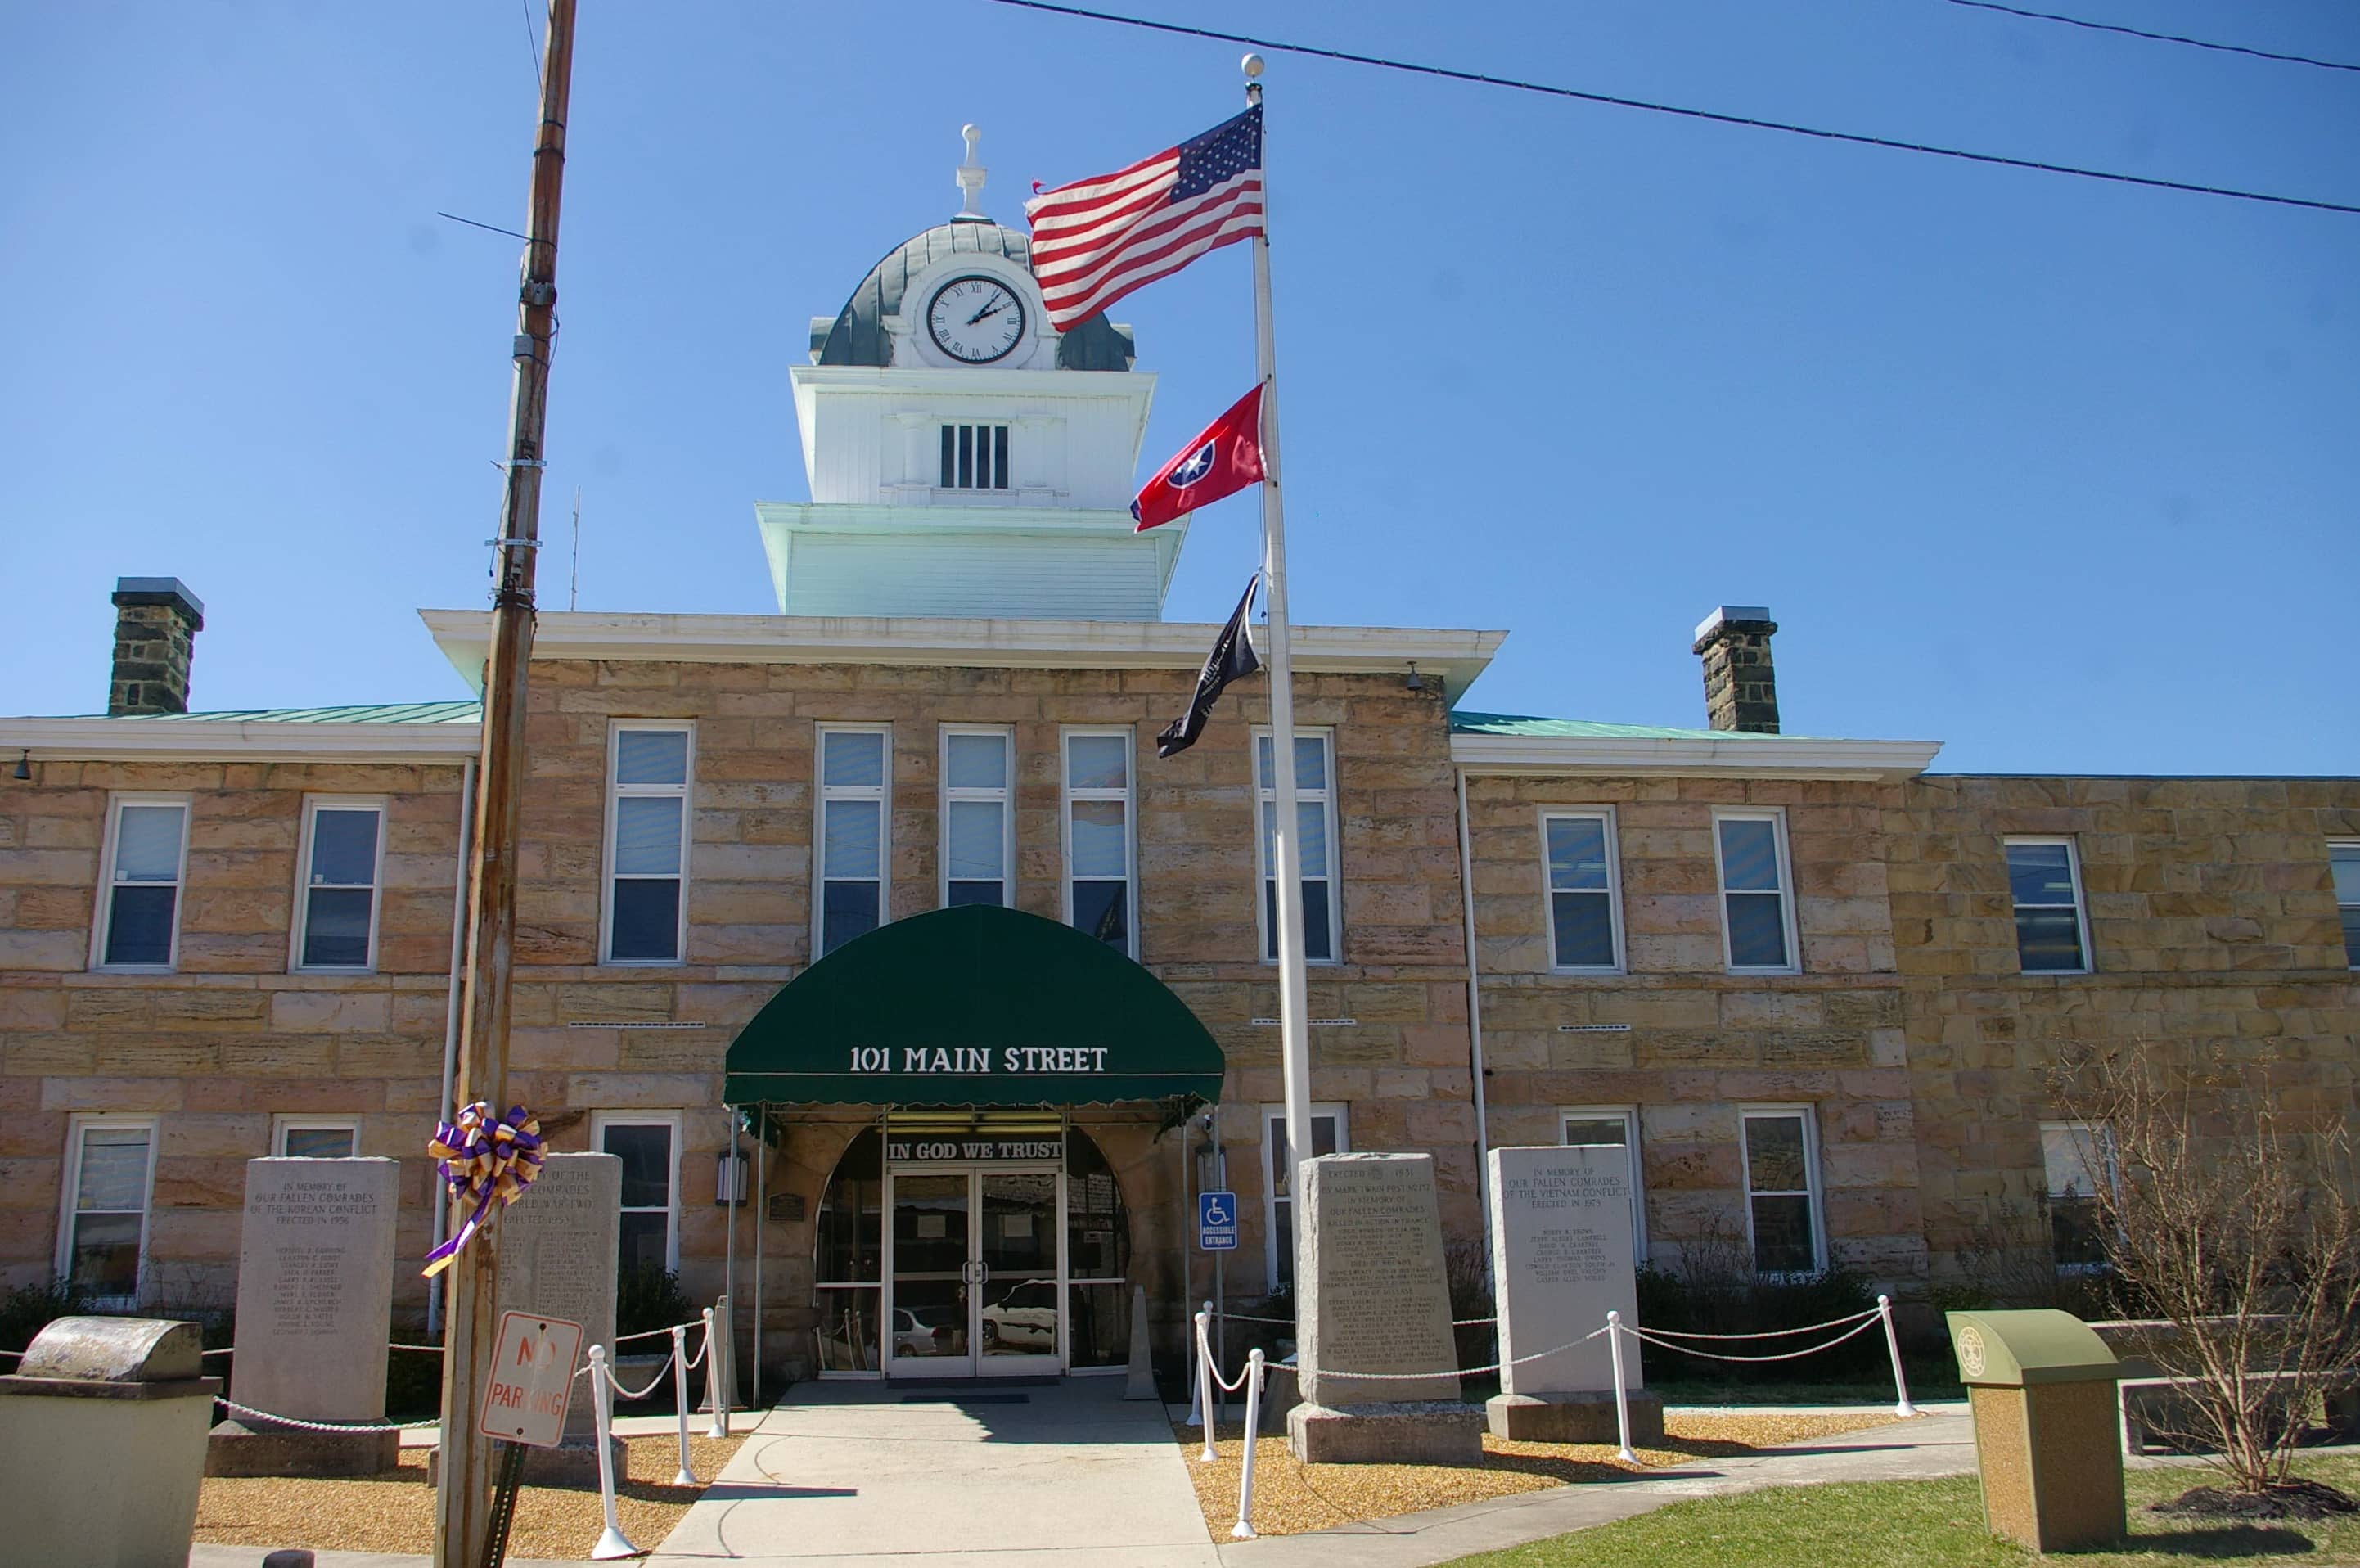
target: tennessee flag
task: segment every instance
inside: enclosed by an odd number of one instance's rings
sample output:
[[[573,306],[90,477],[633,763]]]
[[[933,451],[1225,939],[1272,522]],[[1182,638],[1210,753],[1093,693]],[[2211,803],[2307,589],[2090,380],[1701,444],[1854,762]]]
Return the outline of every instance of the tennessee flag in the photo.
[[[1142,488],[1131,508],[1139,532],[1158,526],[1263,479],[1265,472],[1260,442],[1262,386],[1257,386],[1188,443]]]

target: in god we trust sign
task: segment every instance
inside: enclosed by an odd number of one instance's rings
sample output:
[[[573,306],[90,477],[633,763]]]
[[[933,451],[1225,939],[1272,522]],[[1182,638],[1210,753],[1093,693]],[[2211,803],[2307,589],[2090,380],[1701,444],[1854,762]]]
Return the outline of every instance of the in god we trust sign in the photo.
[[[502,1313],[477,1429],[485,1436],[547,1449],[559,1446],[585,1332],[583,1324],[512,1310]]]

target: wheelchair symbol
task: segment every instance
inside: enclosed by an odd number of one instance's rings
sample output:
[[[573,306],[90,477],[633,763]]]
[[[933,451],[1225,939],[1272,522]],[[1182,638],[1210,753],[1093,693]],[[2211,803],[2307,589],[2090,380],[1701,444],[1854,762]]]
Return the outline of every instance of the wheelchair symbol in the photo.
[[[1228,1194],[1206,1194],[1202,1203],[1202,1223],[1208,1227],[1224,1228],[1235,1223],[1229,1206],[1230,1200]]]

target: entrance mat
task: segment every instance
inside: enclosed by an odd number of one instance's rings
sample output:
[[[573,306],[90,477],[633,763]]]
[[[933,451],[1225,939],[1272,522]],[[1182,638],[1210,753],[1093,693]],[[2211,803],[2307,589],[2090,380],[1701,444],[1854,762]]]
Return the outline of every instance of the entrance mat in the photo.
[[[977,1405],[1005,1405],[1030,1404],[1030,1396],[1019,1393],[980,1393],[977,1394],[905,1394],[901,1397],[901,1403]]]
[[[888,1386],[894,1390],[947,1390],[985,1392],[993,1389],[1041,1387],[1057,1387],[1061,1379],[1049,1376],[1011,1376],[994,1377],[984,1383],[973,1377],[893,1377]]]

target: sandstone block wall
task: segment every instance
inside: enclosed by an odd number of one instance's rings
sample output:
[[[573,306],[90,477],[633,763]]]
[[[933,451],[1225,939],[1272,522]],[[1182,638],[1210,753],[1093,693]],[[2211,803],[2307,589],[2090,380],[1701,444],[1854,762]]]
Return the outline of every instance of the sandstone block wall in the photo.
[[[432,1128],[444,1030],[458,825],[458,769],[363,764],[41,762],[32,781],[0,789],[0,1291],[51,1277],[70,1116],[78,1112],[155,1113],[158,1117],[148,1251],[151,1298],[162,1304],[226,1307],[232,1295],[246,1159],[268,1154],[274,1113],[357,1116],[360,1153],[402,1159],[398,1246],[423,1255],[432,1226],[421,1127]],[[97,974],[88,970],[108,800],[114,792],[185,793],[191,804],[177,973]],[[288,973],[302,805],[307,794],[379,796],[387,803],[378,965],[373,974]],[[413,1273],[396,1272],[399,1304],[414,1310],[424,1300]]]
[[[2360,1047],[2360,984],[2344,948],[2327,857],[2328,839],[2360,837],[2360,779],[2269,780],[1966,776],[1914,780],[1885,809],[1896,956],[1907,989],[1906,1022],[1928,1240],[1940,1273],[1955,1274],[1994,1254],[2047,1245],[2038,1209],[2045,1186],[2037,1123],[2059,1116],[2050,1077],[2061,1049],[2153,1045],[2196,1049],[2224,1063],[2264,1069],[2280,1108],[2293,1114],[2353,1117]],[[2003,840],[2012,835],[2070,836],[2081,861],[2094,973],[2027,975],[2020,970]]]
[[[1755,1103],[1809,1103],[1816,1116],[1830,1261],[1894,1280],[1923,1270],[1912,1096],[1904,1029],[1904,996],[1886,907],[1888,855],[1884,819],[1896,787],[1876,784],[1475,775],[1468,782],[1490,1141],[1494,1147],[1558,1142],[1562,1107],[1636,1107],[1651,1260],[1672,1269],[1747,1235],[1739,1107]],[[1714,806],[1778,807],[1786,816],[1802,972],[1777,976],[1725,972],[1711,812]],[[1616,820],[1627,972],[1617,975],[1552,974],[1541,811],[1546,807],[1610,807]]]

